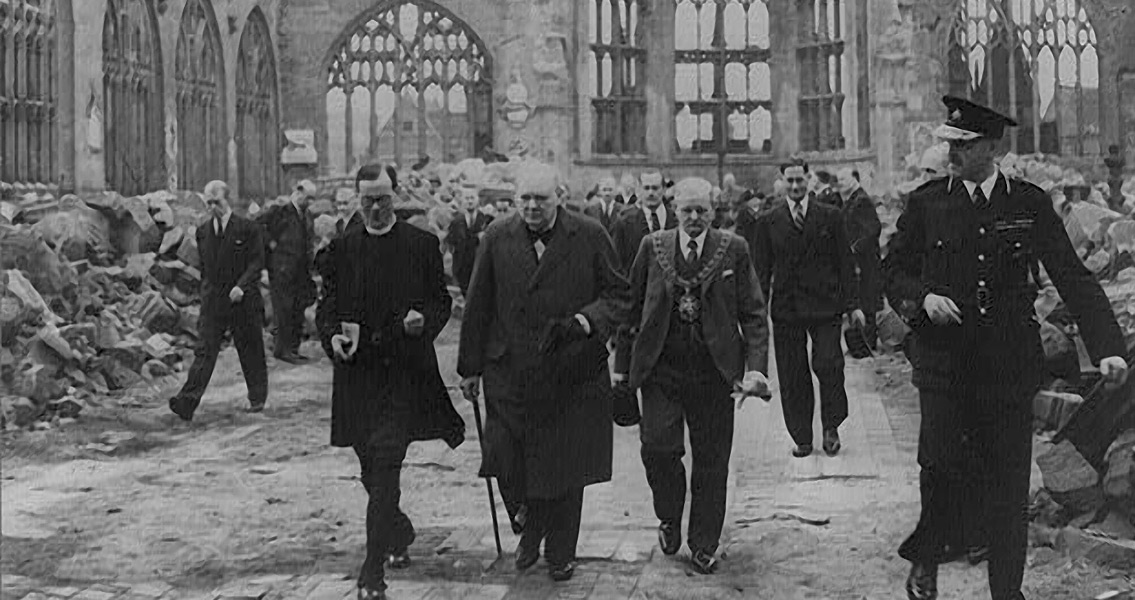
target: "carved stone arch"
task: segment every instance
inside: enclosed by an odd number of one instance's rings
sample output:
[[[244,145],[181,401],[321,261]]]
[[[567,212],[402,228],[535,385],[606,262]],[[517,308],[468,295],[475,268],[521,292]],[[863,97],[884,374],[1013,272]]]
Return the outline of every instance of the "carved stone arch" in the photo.
[[[327,160],[333,173],[349,174],[364,161],[385,160],[408,165],[427,155],[445,161],[480,155],[492,145],[492,59],[479,35],[452,11],[431,0],[392,0],[380,3],[355,17],[335,40],[324,58],[323,71],[327,77]]]
[[[142,194],[165,186],[164,101],[160,33],[153,3],[142,0],[107,0],[103,31],[103,69],[104,99],[101,115],[97,106],[88,107],[89,116],[100,116],[103,121],[103,156],[107,188],[125,195]]]
[[[249,15],[240,39],[237,62],[236,126],[237,168],[242,200],[260,200],[277,196],[280,190],[281,170],[279,163],[280,140],[279,129],[279,100],[276,59],[267,19],[259,7],[254,7]]]
[[[44,185],[53,186],[59,182],[58,114],[60,102],[60,42],[59,21],[64,9],[69,19],[70,5],[62,7],[56,2],[32,0],[10,0],[0,6],[0,181],[15,184],[17,193],[23,193]]]
[[[227,140],[224,114],[225,98],[224,54],[218,25],[210,0],[188,0],[181,17],[175,62],[178,157],[178,186],[183,189],[201,189],[210,180],[226,178],[227,167]]]

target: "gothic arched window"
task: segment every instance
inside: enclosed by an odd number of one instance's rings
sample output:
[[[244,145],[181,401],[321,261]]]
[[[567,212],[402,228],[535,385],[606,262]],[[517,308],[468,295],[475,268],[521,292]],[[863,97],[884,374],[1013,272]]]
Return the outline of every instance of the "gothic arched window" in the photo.
[[[182,189],[201,189],[211,180],[225,178],[227,163],[227,140],[224,134],[224,70],[223,55],[219,32],[211,6],[207,0],[189,0],[185,7],[180,24],[175,66],[178,154],[178,187]]]
[[[0,181],[12,183],[44,184],[57,182],[55,113],[58,93],[55,63],[56,22],[52,3],[46,0],[0,0]]]
[[[591,74],[590,89],[591,103],[594,110],[594,152],[601,154],[640,154],[645,152],[645,121],[646,117],[645,74],[646,51],[643,46],[644,30],[641,26],[640,0],[589,0],[590,14],[589,40],[590,44],[589,69]]]
[[[336,174],[349,174],[366,162],[381,160],[406,165],[428,156],[448,162],[479,155],[492,144],[491,61],[481,40],[469,26],[439,4],[426,0],[383,5],[360,16],[340,37],[329,60],[326,102],[329,163]]]
[[[676,0],[675,19],[675,131],[679,151],[697,153],[742,153],[771,152],[772,117],[769,28],[769,15],[765,0]]]
[[[844,0],[800,0],[797,4],[799,26],[797,55],[801,85],[799,104],[800,146],[802,150],[817,151],[843,149],[846,144],[843,128],[845,97],[844,91],[845,5]]]
[[[244,199],[262,199],[276,196],[279,191],[280,173],[279,159],[280,145],[277,112],[277,90],[276,69],[272,44],[266,20],[259,8],[253,8],[241,37],[237,68],[236,130],[237,166],[241,194]]]
[[[104,97],[103,127],[104,131],[104,162],[107,188],[128,196],[140,194],[165,186],[165,158],[161,53],[158,29],[152,3],[144,0],[107,0],[103,31]]]
[[[1080,0],[961,0],[960,12],[953,31],[950,56],[951,92],[969,97],[1015,118],[1021,126],[1007,130],[1012,151],[1020,153],[1038,152],[1075,155],[1099,155],[1099,63],[1096,33]]]

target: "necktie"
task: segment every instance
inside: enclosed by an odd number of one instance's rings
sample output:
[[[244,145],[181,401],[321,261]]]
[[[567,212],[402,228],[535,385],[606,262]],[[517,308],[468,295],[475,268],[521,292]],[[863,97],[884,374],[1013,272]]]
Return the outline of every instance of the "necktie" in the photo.
[[[991,204],[980,185],[979,185],[974,189],[973,200],[974,206],[979,209],[985,209]]]
[[[223,235],[223,228],[221,219],[215,217],[214,220],[215,232],[217,236]]]
[[[528,235],[536,255],[537,261],[541,259],[543,254],[546,249],[552,235],[552,231],[550,228],[539,232],[528,230]]]
[[[798,230],[803,230],[804,226],[804,216],[801,201],[796,201],[793,210],[793,222]]]
[[[661,225],[660,220],[656,211],[651,211],[651,223],[650,225],[652,233],[661,230]]]
[[[346,220],[342,217],[338,219],[336,227],[337,233],[342,234],[345,228],[346,224]]]
[[[694,239],[690,239],[687,245],[688,251],[686,258],[688,263],[693,263],[697,261],[698,257],[697,251],[698,249],[698,242]]]

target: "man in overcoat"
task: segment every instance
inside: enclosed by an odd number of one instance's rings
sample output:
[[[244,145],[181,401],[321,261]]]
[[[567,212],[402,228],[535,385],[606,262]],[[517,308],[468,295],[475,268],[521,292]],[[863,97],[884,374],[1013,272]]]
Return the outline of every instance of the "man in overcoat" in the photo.
[[[788,430],[796,445],[792,452],[795,457],[805,457],[813,452],[813,419],[815,403],[812,381],[813,369],[820,384],[821,419],[823,430],[823,448],[828,455],[836,455],[841,447],[838,428],[848,415],[848,403],[844,383],[844,365],[841,330],[844,315],[849,315],[854,323],[862,325],[866,320],[857,303],[854,265],[841,212],[830,204],[817,201],[807,193],[808,165],[800,160],[782,166],[781,171],[788,186],[788,202],[758,217],[756,240],[759,244],[754,252],[758,278],[765,295],[769,297],[784,419]],[[808,337],[812,340],[811,367],[807,355]]]
[[[641,454],[659,523],[659,542],[665,555],[677,553],[682,542],[681,523],[687,486],[683,460],[687,424],[693,459],[688,543],[694,568],[705,575],[715,571],[717,550],[725,516],[728,467],[734,428],[734,403],[731,395],[736,389],[761,396],[766,390],[768,332],[764,300],[745,240],[735,234],[710,227],[712,185],[704,179],[690,178],[676,184],[674,205],[680,225],[678,230],[653,232],[643,240],[630,271],[633,299],[631,315],[633,346],[629,360],[621,355],[627,344],[620,344],[615,379],[642,393]]]
[[[1088,351],[1105,378],[1119,384],[1127,375],[1124,342],[1108,300],[1095,278],[1078,258],[1046,193],[1026,181],[1004,176],[992,162],[1005,129],[1016,122],[965,99],[946,96],[948,120],[935,134],[949,142],[953,175],[928,182],[910,195],[884,262],[887,297],[916,332],[913,383],[919,388],[921,412],[918,460],[920,467],[921,513],[917,527],[898,552],[913,564],[905,586],[911,600],[936,599],[938,566],[973,541],[989,543],[989,588],[993,600],[1020,600],[1027,545],[1027,512],[1032,442],[1032,399],[1041,382],[1043,355],[1033,303],[1037,293],[1030,268],[1040,261],[1079,324]]]
[[[276,329],[274,355],[277,359],[296,364],[307,360],[299,352],[303,331],[305,308],[315,301],[315,285],[312,277],[313,225],[307,209],[317,192],[315,184],[309,180],[303,180],[297,185],[288,202],[270,207],[256,218],[265,227],[267,247],[267,261],[273,313]]]
[[[454,408],[440,374],[433,342],[449,320],[451,306],[437,237],[396,219],[392,208],[397,176],[392,168],[365,164],[356,175],[365,223],[329,243],[318,262],[325,290],[316,315],[323,349],[334,363],[331,442],[335,447],[353,447],[361,466],[361,481],[369,497],[366,513],[366,556],[358,580],[361,598],[384,598],[384,566],[389,555],[394,568],[409,565],[408,549],[416,536],[411,521],[400,508],[400,470],[410,441],[441,439],[454,449],[464,440],[464,423]]]
[[[225,333],[231,332],[247,386],[250,405],[247,412],[261,412],[266,404],[268,384],[262,333],[264,306],[259,286],[264,263],[263,245],[259,226],[233,213],[229,201],[229,187],[222,181],[210,181],[204,189],[204,199],[210,211],[209,219],[197,226],[196,237],[201,264],[199,339],[186,381],[178,394],[169,400],[170,409],[183,420],[190,421],[199,404],[213,373]]]
[[[541,165],[522,171],[516,185],[518,213],[490,225],[482,241],[466,301],[457,366],[465,396],[474,402],[482,383],[487,411],[481,475],[496,477],[511,517],[526,513],[515,561],[520,570],[536,563],[542,541],[551,577],[558,582],[572,577],[585,486],[610,480],[612,460],[612,416],[607,341],[629,311],[629,288],[609,237],[598,222],[564,209],[554,193],[559,177],[553,167]]]
[[[463,294],[467,293],[479,242],[483,232],[493,218],[480,210],[480,198],[477,188],[467,186],[461,188],[460,203],[462,208],[453,218],[449,225],[446,241],[452,252],[452,268],[454,276]]]
[[[859,172],[845,167],[836,174],[836,190],[842,202],[842,211],[852,254],[858,274],[858,288],[857,295],[860,307],[864,313],[866,324],[861,330],[869,348],[874,349],[877,344],[876,314],[882,307],[881,264],[879,241],[882,227],[873,198],[860,185]]]

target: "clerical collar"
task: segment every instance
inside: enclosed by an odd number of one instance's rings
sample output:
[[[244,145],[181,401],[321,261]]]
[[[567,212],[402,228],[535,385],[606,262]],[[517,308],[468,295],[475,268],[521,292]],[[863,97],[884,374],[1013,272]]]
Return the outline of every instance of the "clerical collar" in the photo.
[[[379,236],[383,236],[390,232],[398,221],[397,217],[394,217],[389,224],[381,229],[376,229],[372,228],[369,224],[365,225],[366,230],[369,234]]]
[[[302,207],[293,199],[291,202],[294,207],[295,207],[299,214],[303,215],[305,211],[306,210]]]

